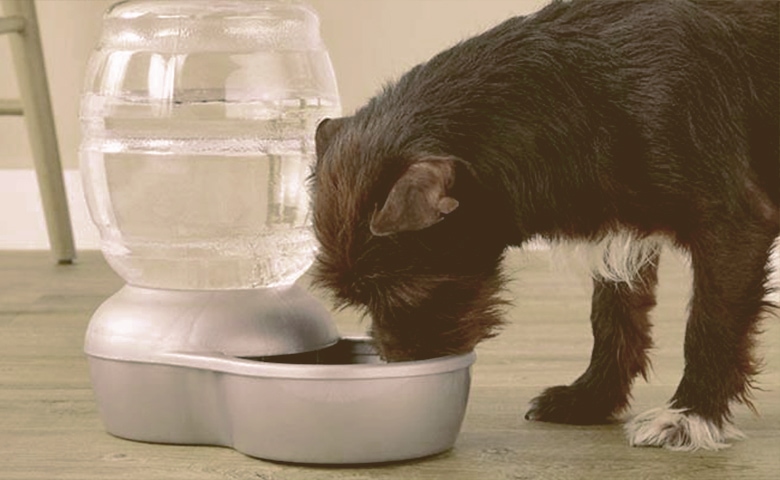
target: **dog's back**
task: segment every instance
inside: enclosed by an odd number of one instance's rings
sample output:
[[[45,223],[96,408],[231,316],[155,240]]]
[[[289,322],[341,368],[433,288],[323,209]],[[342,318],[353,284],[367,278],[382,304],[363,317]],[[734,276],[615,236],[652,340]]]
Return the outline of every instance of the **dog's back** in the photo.
[[[620,198],[624,220],[648,230],[663,226],[676,232],[683,241],[689,240],[686,228],[694,218],[707,213],[697,209],[742,209],[743,195],[750,195],[753,207],[776,222],[780,200],[780,127],[777,113],[780,106],[780,38],[780,3],[773,1],[709,1],[685,2],[670,0],[632,2],[616,1],[554,3],[519,28],[541,31],[560,42],[562,52],[588,44],[587,52],[607,57],[592,75],[580,66],[569,66],[572,88],[577,88],[577,82],[589,83],[588,100],[604,110],[605,123],[614,129],[606,135],[611,147],[601,163],[590,158],[586,161],[601,167],[596,176],[608,180],[602,188],[617,190],[613,201]]]
[[[778,123],[778,112],[780,104],[780,2],[774,1],[717,1],[699,0],[698,5],[724,23],[730,31],[736,48],[750,79],[748,94],[751,99],[750,104],[748,132],[751,132],[748,140],[751,153],[751,165],[756,174],[758,184],[775,205],[780,205],[780,127]]]
[[[626,58],[637,76],[630,81],[629,107],[639,122],[649,143],[644,151],[655,152],[659,156],[676,157],[680,163],[689,167],[679,172],[688,184],[698,181],[721,191],[737,191],[741,185],[725,185],[723,176],[730,175],[733,182],[746,182],[749,190],[763,197],[756,199],[762,209],[769,210],[780,205],[780,127],[778,123],[780,72],[780,44],[779,33],[780,3],[773,1],[715,1],[703,0],[695,3],[662,1],[636,4],[626,20],[634,28],[624,29],[621,21],[609,25],[604,33],[617,51]],[[668,183],[668,172],[664,171],[663,176]]]

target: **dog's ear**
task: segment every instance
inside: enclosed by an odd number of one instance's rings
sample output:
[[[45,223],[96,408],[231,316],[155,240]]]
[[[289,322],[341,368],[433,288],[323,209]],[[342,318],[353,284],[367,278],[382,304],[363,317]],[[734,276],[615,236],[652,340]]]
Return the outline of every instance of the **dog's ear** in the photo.
[[[317,126],[315,137],[315,145],[318,158],[322,156],[329,146],[336,133],[340,130],[344,123],[344,118],[337,118],[335,119],[325,118]]]
[[[437,223],[458,207],[459,202],[450,195],[455,182],[455,159],[434,157],[414,162],[395,183],[381,209],[375,209],[370,222],[370,230],[374,236],[385,236],[401,232],[422,230]]]

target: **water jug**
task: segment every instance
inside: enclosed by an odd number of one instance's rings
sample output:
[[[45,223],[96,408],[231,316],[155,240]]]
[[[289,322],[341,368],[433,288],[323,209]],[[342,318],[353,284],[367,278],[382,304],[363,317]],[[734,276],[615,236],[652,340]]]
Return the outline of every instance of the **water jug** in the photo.
[[[306,182],[314,157],[314,133],[319,120],[340,115],[337,87],[329,56],[320,36],[317,14],[304,2],[295,0],[138,0],[118,3],[105,14],[102,35],[88,65],[81,107],[83,140],[80,148],[81,172],[91,215],[100,232],[102,252],[113,269],[132,286],[183,290],[216,290],[282,286],[291,284],[311,265],[315,246],[310,224]]]

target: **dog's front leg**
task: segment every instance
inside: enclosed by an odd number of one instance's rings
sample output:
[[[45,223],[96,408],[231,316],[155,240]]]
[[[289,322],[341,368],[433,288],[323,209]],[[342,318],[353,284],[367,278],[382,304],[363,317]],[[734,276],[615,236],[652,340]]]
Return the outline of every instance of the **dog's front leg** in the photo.
[[[596,424],[609,422],[628,406],[633,379],[639,374],[646,375],[649,364],[647,352],[651,345],[649,312],[655,305],[655,288],[657,284],[657,266],[659,255],[654,253],[630,282],[616,282],[595,277],[591,316],[594,343],[589,368],[570,386],[558,386],[549,388],[533,400],[525,419],[570,424]]]
[[[690,249],[694,276],[694,291],[685,338],[685,370],[681,381],[669,405],[640,414],[625,426],[631,445],[642,446],[660,446],[675,450],[719,449],[729,445],[725,441],[743,436],[730,422],[730,401],[743,402],[752,408],[749,397],[752,376],[757,372],[757,362],[751,353],[758,322],[764,303],[767,260],[774,237],[778,232],[777,225],[743,219],[743,221],[724,222],[723,226],[699,234]]]

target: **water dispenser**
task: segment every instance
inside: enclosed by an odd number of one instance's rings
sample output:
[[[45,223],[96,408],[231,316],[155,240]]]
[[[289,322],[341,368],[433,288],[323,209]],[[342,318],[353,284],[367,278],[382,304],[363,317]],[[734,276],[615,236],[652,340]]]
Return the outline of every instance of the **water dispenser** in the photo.
[[[326,308],[295,282],[312,263],[316,246],[311,228],[306,181],[315,160],[314,135],[319,120],[340,115],[338,91],[329,56],[320,36],[318,15],[302,0],[135,0],[117,3],[104,16],[102,34],[88,64],[81,106],[82,136],[80,162],[89,211],[100,232],[102,252],[112,268],[128,283],[94,312],[86,336],[85,347],[100,414],[110,434],[150,442],[228,445],[251,455],[278,460],[323,463],[387,461],[418,457],[442,451],[453,445],[465,410],[473,354],[446,359],[391,365],[381,363],[367,340],[341,340]],[[308,352],[323,352],[317,366],[280,361]]]

